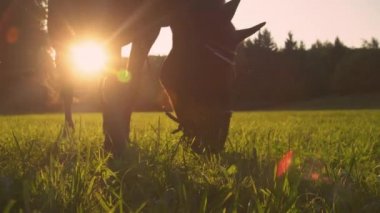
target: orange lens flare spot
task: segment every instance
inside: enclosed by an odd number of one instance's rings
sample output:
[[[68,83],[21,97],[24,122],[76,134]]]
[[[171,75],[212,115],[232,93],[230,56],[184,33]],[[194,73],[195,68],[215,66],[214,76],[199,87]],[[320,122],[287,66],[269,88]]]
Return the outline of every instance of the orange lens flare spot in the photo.
[[[17,27],[12,27],[10,28],[9,28],[6,34],[6,42],[10,44],[12,44],[16,43],[19,39],[20,32],[19,31]]]
[[[293,156],[293,151],[289,151],[281,158],[277,165],[277,169],[276,174],[277,177],[283,176],[288,170],[292,162]]]

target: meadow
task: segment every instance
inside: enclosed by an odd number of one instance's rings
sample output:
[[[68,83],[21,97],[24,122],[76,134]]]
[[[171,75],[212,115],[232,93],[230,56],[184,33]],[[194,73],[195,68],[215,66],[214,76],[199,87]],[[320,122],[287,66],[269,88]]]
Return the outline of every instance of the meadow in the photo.
[[[126,152],[125,159],[114,161],[102,149],[103,139],[100,114],[75,114],[75,121],[77,126],[74,132],[66,131],[62,125],[63,115],[57,114],[9,116],[0,116],[0,211],[5,212],[380,212],[380,110],[359,110],[327,111],[292,111],[240,112],[234,113],[225,152],[215,156],[195,155],[186,145],[178,143],[181,135],[171,133],[176,127],[174,123],[162,113],[137,113],[133,115],[132,122],[131,141]]]

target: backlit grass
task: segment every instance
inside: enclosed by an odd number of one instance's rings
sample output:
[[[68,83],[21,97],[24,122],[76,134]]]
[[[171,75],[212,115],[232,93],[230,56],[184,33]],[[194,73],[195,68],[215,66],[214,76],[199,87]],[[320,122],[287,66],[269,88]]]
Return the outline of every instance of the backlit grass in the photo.
[[[65,131],[62,125],[63,115],[0,116],[0,210],[5,212],[10,211],[76,212],[80,211],[89,212],[249,212],[376,212],[380,210],[380,111],[304,111],[282,112],[244,112],[234,113],[225,152],[217,156],[202,156],[194,154],[185,146],[178,145],[180,134],[173,136],[170,132],[176,128],[175,124],[162,113],[137,113],[133,115],[131,137],[132,141],[123,160],[108,162],[109,156],[103,152],[102,144],[103,139],[100,114],[75,114],[76,132]],[[292,165],[284,176],[276,177],[277,163],[287,151],[293,151]]]

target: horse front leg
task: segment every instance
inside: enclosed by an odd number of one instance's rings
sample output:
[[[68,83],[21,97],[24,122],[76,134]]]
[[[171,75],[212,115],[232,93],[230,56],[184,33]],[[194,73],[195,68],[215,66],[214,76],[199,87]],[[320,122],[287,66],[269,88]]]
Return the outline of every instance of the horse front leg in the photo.
[[[131,117],[136,99],[137,98],[141,80],[141,72],[150,49],[158,35],[160,28],[158,27],[153,30],[147,32],[142,36],[132,42],[132,47],[127,70],[123,70],[120,72],[125,72],[125,79],[120,79],[120,76],[116,75],[108,76],[103,83],[103,128],[105,136],[104,147],[105,150],[112,153],[116,157],[122,157],[122,156],[126,149],[126,145],[129,140],[130,127]],[[120,55],[120,49],[118,49],[117,53]]]
[[[121,78],[125,69],[121,62],[121,58],[120,54],[122,45],[115,45],[111,47],[111,54],[110,71],[107,76],[103,79],[102,86],[102,100],[103,130],[105,136],[104,143],[104,147],[105,151],[112,153],[114,157],[118,158],[122,156],[126,147],[126,145],[129,140],[129,136],[130,126],[129,127],[131,113],[129,107],[127,97],[124,93],[129,85],[125,82]]]
[[[74,81],[72,72],[70,68],[69,67],[67,60],[65,60],[65,53],[62,51],[57,50],[56,61],[56,67],[61,76],[61,83],[62,81],[61,90],[61,96],[63,104],[63,107],[65,119],[65,126],[71,128],[69,129],[74,129],[75,127],[72,116],[72,108],[74,92]]]
[[[62,95],[63,105],[65,117],[65,125],[70,128],[72,129],[76,129],[75,128],[72,116],[72,112],[73,96],[73,87],[71,82],[69,83],[64,83],[66,84],[62,90]]]

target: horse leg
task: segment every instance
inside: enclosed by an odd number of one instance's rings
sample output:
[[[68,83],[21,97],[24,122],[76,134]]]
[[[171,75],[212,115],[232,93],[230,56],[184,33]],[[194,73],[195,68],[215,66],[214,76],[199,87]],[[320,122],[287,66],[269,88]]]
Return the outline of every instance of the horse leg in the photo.
[[[130,85],[125,92],[127,96],[127,105],[125,109],[125,115],[127,126],[127,133],[129,136],[130,128],[130,120],[134,105],[139,94],[137,93],[140,91],[141,79],[142,70],[147,59],[150,50],[155,41],[158,36],[161,28],[157,26],[147,33],[141,38],[133,42],[132,41],[132,45],[130,57],[127,71],[130,73],[131,77]]]
[[[74,130],[74,124],[72,116],[72,112],[73,94],[74,96],[73,89],[73,81],[74,81],[70,68],[69,68],[63,52],[59,51],[57,51],[56,60],[56,67],[58,71],[61,75],[62,80],[61,95],[63,103],[64,114],[65,118],[65,125],[70,128]]]
[[[127,75],[129,75],[128,81],[120,81],[117,76],[110,76],[103,82],[103,98],[104,102],[103,107],[103,128],[105,136],[104,146],[105,150],[111,152],[116,157],[121,157],[126,148],[126,144],[129,140],[130,124],[131,116],[135,101],[137,97],[141,80],[141,71],[150,49],[158,35],[160,28],[157,27],[141,36],[139,38],[132,42],[132,47],[128,66]],[[120,56],[120,48],[118,53]]]
[[[63,103],[65,118],[65,125],[72,129],[75,129],[74,124],[72,116],[72,112],[73,96],[73,84],[72,79],[70,79],[66,81],[68,82],[64,82],[64,85],[62,89],[62,95]]]
[[[118,74],[123,71],[120,54],[122,45],[113,44],[111,48],[111,58],[110,67],[112,75],[111,74],[105,77],[102,84],[103,118],[103,129],[105,137],[104,142],[104,149],[108,152],[112,153],[114,157],[118,158],[122,156],[126,148],[126,144],[129,140],[129,125],[130,115],[124,112],[127,107],[128,107],[126,97],[123,91],[129,86],[118,78]]]

